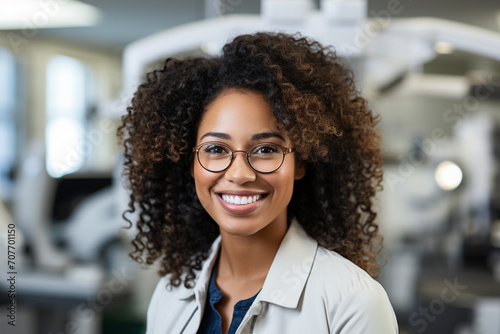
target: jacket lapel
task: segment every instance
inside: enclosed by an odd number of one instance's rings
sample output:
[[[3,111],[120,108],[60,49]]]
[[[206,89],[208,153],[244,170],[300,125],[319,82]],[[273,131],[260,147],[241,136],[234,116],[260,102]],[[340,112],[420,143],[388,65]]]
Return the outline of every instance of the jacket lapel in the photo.
[[[301,296],[310,273],[315,258],[318,245],[316,241],[308,236],[300,224],[294,218],[280,246],[266,278],[262,290],[257,298],[255,302],[264,301],[288,308],[296,308]]]

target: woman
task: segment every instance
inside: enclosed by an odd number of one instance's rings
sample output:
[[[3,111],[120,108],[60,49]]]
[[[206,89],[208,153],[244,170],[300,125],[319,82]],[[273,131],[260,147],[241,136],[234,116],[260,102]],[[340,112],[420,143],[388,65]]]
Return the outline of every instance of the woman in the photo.
[[[239,36],[224,46],[222,56],[213,58],[167,59],[162,69],[151,72],[135,94],[119,132],[125,140],[126,174],[131,189],[130,212],[139,211],[133,257],[149,264],[159,260],[161,278],[155,290],[148,309],[147,333],[398,333],[395,316],[384,289],[373,279],[379,269],[375,261],[376,248],[381,248],[372,201],[382,179],[379,136],[374,128],[378,120],[367,107],[366,101],[357,94],[351,74],[340,62],[333,51],[305,38],[276,33],[258,33]]]

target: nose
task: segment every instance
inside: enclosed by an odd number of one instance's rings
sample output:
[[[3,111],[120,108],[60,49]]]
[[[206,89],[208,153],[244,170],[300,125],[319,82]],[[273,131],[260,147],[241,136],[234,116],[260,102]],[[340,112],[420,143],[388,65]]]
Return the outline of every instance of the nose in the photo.
[[[232,163],[225,172],[225,177],[227,181],[233,182],[240,185],[248,182],[252,182],[256,180],[256,172],[252,169],[247,160],[246,152],[240,151],[233,152],[234,156]],[[242,154],[235,154],[240,153]]]

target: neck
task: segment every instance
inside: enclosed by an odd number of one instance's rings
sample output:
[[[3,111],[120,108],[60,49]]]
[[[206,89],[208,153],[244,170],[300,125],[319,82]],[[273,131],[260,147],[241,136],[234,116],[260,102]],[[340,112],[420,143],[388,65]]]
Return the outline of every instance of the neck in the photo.
[[[244,280],[265,279],[279,247],[288,227],[285,219],[285,223],[275,224],[271,224],[255,234],[248,236],[236,236],[221,231],[221,247],[218,271],[218,275],[219,279],[237,280]]]

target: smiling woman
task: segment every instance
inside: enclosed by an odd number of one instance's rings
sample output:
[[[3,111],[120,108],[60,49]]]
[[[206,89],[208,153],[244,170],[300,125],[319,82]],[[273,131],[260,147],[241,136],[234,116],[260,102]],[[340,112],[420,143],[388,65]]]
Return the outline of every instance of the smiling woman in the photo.
[[[283,151],[279,148],[280,144],[288,147],[293,145],[285,130],[278,131],[276,120],[269,105],[261,94],[245,90],[237,90],[233,88],[224,91],[211,103],[207,106],[197,131],[197,145],[211,144],[210,154],[197,152],[199,163],[193,165],[193,175],[198,198],[205,209],[218,225],[223,241],[231,235],[247,236],[268,235],[274,231],[283,234],[275,237],[277,241],[282,239],[287,226],[287,207],[293,192],[294,180],[302,178],[305,172],[304,161],[296,162],[293,153],[286,158],[285,153],[291,150]],[[219,149],[228,145],[244,150],[240,151],[224,150],[214,152],[214,143]],[[224,168],[211,169],[214,163],[218,164],[224,160]],[[259,197],[259,201],[253,201],[253,196]],[[222,159],[228,151],[229,158]],[[220,144],[211,140],[220,139]],[[271,228],[277,224],[281,228]],[[247,202],[251,197],[251,203]]]
[[[375,261],[378,233],[372,202],[382,178],[378,133],[374,130],[377,120],[366,106],[366,101],[357,94],[351,72],[344,67],[333,51],[303,37],[271,33],[238,36],[225,46],[221,57],[209,58],[167,59],[163,68],[149,73],[146,81],[137,90],[119,131],[125,146],[125,171],[131,191],[128,214],[139,210],[138,221],[129,221],[138,227],[133,258],[150,264],[160,258],[162,278],[155,289],[148,312],[147,333],[398,333],[395,316],[384,289],[372,278],[379,271]]]

